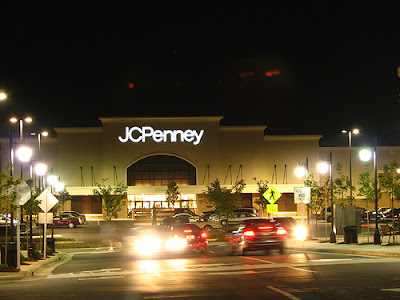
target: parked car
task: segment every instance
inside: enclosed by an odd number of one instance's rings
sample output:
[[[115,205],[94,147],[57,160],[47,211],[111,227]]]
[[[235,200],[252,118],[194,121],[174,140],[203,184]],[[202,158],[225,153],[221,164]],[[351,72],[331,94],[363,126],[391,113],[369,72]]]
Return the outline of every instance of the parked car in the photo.
[[[248,207],[244,207],[240,208],[237,208],[233,211],[238,213],[243,212],[253,214],[256,216],[258,216],[256,209]],[[211,215],[215,215],[216,211],[216,208],[213,209],[213,210],[202,212],[202,214],[201,216],[205,218],[207,220]]]
[[[395,221],[399,221],[400,215],[400,208],[393,208],[393,211],[392,209],[386,210],[383,214],[382,222],[393,222],[393,217]]]
[[[186,213],[180,213],[173,216],[166,217],[161,223],[162,226],[171,226],[175,224],[195,223],[196,222],[204,221],[204,218],[200,217],[200,216],[188,214]]]
[[[228,240],[228,244],[233,254],[244,255],[246,251],[257,250],[266,250],[277,249],[282,254],[285,248],[285,240],[287,236],[287,232],[284,228],[277,225],[269,219],[259,218],[255,219],[244,220],[238,230],[233,232],[232,236]]]
[[[61,214],[69,214],[80,218],[81,222],[81,224],[84,224],[86,221],[86,216],[83,214],[81,214],[75,211],[62,211]]]
[[[67,214],[61,214],[54,217],[53,218],[53,226],[60,227],[65,227],[74,228],[80,225],[80,219],[71,215]]]
[[[229,220],[229,222],[237,222],[251,218],[255,218],[258,216],[254,214],[246,212],[234,212],[232,216],[228,218],[227,219],[226,215],[219,215],[215,214],[210,216],[209,219],[211,221],[220,221],[223,226],[227,225]]]
[[[330,206],[328,206],[323,209],[322,210],[319,215],[318,219],[323,220],[325,220],[325,215],[326,217],[327,222],[331,222],[332,216],[332,210],[331,212],[332,207]]]

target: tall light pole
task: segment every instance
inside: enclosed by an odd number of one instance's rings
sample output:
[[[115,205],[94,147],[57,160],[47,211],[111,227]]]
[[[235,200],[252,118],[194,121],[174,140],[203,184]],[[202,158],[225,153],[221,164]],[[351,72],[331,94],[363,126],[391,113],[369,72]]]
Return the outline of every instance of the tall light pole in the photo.
[[[22,164],[25,162],[29,162],[32,156],[32,151],[33,150],[26,146],[21,145],[16,151],[17,158],[20,160],[21,164],[21,180],[23,179],[22,176]],[[16,220],[17,218],[16,244],[17,254],[16,252],[17,258],[17,268],[20,268],[20,229],[21,209],[19,201],[18,200],[17,207],[17,213]]]
[[[359,153],[359,156],[362,161],[369,161],[373,155],[374,165],[374,181],[375,201],[375,224],[374,241],[374,245],[381,244],[381,238],[378,226],[378,188],[377,184],[378,180],[377,171],[377,138],[375,135],[374,140],[373,151],[371,154],[371,150],[366,148],[362,149]]]
[[[351,152],[352,148],[352,133],[357,134],[361,133],[360,132],[358,129],[354,129],[352,130],[343,130],[340,132],[344,133],[348,133],[349,149],[349,167],[350,167],[349,171],[350,189],[350,198],[352,199],[352,162],[352,157]]]
[[[295,175],[300,178],[305,177],[306,180],[308,177],[308,157],[306,157],[306,161],[304,166],[303,166],[300,164],[295,170]],[[304,202],[302,202],[301,204],[302,220],[303,225],[304,223]],[[309,221],[309,218],[308,219]]]
[[[6,100],[8,96],[7,95],[4,91],[0,91],[0,101],[2,101]]]
[[[14,164],[14,142],[13,133],[11,129],[10,132],[9,136],[10,144],[10,176],[13,176]],[[20,134],[19,139],[19,140],[22,145],[23,141],[23,123],[24,121],[28,123],[32,122],[32,118],[31,117],[27,117],[24,119],[19,119]],[[11,236],[10,238],[13,243],[14,238],[13,229],[13,209],[11,209],[11,222],[10,226],[11,232]],[[12,123],[17,123],[18,121],[17,117],[12,117],[9,121]],[[22,162],[21,164],[21,180],[22,178]]]

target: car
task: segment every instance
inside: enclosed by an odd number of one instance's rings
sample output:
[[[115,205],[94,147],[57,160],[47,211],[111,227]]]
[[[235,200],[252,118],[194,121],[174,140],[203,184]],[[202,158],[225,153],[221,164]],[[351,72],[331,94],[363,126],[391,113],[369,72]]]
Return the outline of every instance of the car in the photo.
[[[204,218],[201,217],[196,215],[193,215],[185,213],[180,213],[173,216],[166,217],[161,223],[162,226],[172,226],[173,224],[188,223],[193,223],[197,222],[204,221]]]
[[[142,257],[148,257],[166,254],[182,254],[195,251],[202,253],[207,252],[207,232],[204,230],[193,224],[177,224],[170,227],[165,227],[159,226],[151,231],[140,232],[136,230],[133,231],[131,236],[123,239],[123,249],[126,254]]]
[[[257,210],[253,208],[247,207],[240,207],[242,208],[238,208],[234,209],[234,213],[236,212],[238,213],[243,212],[253,214],[256,216],[258,216]],[[209,211],[202,212],[202,214],[201,216],[207,220],[208,220],[211,215],[215,215],[216,213],[216,208],[213,209]]]
[[[53,216],[53,226],[60,227],[65,227],[74,228],[80,225],[80,219],[71,215],[65,214]]]
[[[394,209],[390,209],[384,212],[383,215],[382,221],[385,222],[393,222],[393,218],[395,221],[399,221],[400,213],[400,208],[392,208]]]
[[[205,253],[207,250],[207,244],[208,246],[207,237],[208,235],[206,231],[201,229],[201,228],[194,224],[177,224],[170,227],[171,236],[177,236],[181,238],[185,238],[187,242],[187,249],[192,250],[200,250],[201,253]]]
[[[331,206],[328,206],[323,209],[322,210],[319,215],[319,218],[317,219],[324,220],[325,220],[326,217],[327,222],[331,222],[332,217],[332,213]]]
[[[251,219],[243,221],[238,230],[233,232],[231,236],[228,239],[228,244],[231,250],[231,254],[235,254],[244,255],[246,252],[254,250],[266,250],[277,249],[282,254],[284,253],[285,245],[285,241],[287,237],[287,231],[282,227],[276,225],[276,223],[268,219],[259,218],[255,219]]]
[[[233,211],[236,212],[244,212],[258,216],[257,210],[255,208],[249,207],[240,207],[242,208],[237,208]]]
[[[273,222],[276,226],[281,227],[283,227],[288,233],[288,235],[292,235],[297,225],[297,224],[296,220],[292,217],[275,217],[270,221]]]
[[[84,224],[86,221],[86,216],[83,214],[81,214],[75,211],[63,211],[59,214],[69,214],[80,218],[81,223],[79,224]]]
[[[219,215],[215,214],[210,216],[209,219],[211,221],[220,221],[221,223],[221,225],[225,226],[228,224],[228,220],[230,222],[237,222],[251,218],[255,218],[258,216],[256,215],[251,213],[245,212],[234,212],[231,217],[227,218],[226,215]]]

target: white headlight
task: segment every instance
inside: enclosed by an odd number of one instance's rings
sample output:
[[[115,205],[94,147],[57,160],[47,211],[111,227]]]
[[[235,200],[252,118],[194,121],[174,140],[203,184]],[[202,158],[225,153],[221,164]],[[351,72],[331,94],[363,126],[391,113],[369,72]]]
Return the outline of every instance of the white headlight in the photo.
[[[145,255],[151,255],[156,253],[160,251],[161,245],[161,241],[157,237],[151,236],[146,236],[138,239],[135,244],[135,249],[138,254]]]
[[[297,240],[305,240],[305,237],[306,239],[308,232],[307,234],[307,229],[306,227],[302,225],[297,225],[299,226],[296,226],[293,233]]]
[[[173,238],[167,240],[165,244],[166,248],[170,250],[181,250],[185,248],[187,244],[187,243],[186,239],[179,238],[178,236],[174,236]]]

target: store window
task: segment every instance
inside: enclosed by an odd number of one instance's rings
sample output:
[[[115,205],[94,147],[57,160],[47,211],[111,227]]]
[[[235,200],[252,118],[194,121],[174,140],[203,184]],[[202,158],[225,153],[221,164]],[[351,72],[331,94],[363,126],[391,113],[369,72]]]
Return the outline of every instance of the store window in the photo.
[[[166,185],[170,182],[175,181],[177,185],[196,185],[196,168],[188,162],[175,156],[163,155],[154,155],[141,159],[130,166],[127,170],[127,182],[128,186],[149,186]]]

